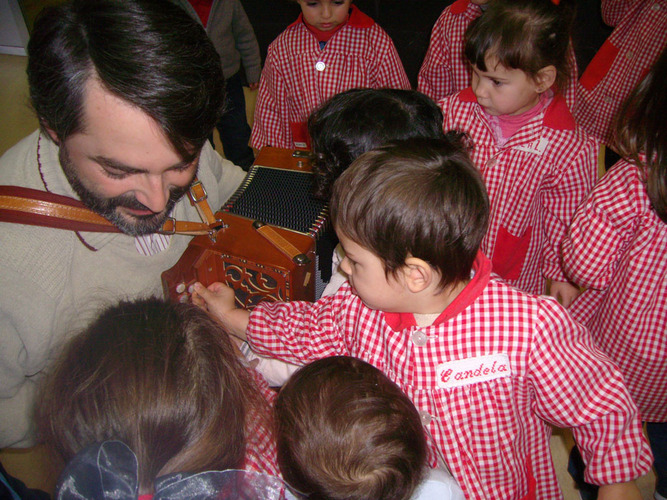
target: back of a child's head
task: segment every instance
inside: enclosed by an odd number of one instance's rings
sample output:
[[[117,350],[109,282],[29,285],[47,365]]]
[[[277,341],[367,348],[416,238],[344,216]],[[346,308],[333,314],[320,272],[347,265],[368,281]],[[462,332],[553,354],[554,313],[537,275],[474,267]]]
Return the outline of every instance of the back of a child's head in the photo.
[[[470,24],[465,34],[465,54],[470,63],[483,71],[490,71],[494,69],[486,66],[491,61],[512,69],[518,69],[535,79],[540,70],[548,66],[553,66],[556,70],[556,85],[558,89],[565,90],[572,70],[568,58],[568,50],[573,19],[573,9],[570,4],[572,0],[562,0],[558,3],[551,0],[491,0],[485,13]]]
[[[616,136],[615,141],[621,155],[639,165],[644,167],[646,173],[647,193],[654,209],[661,219],[667,223],[667,49],[665,49],[646,76],[622,105],[616,117]],[[639,156],[645,156],[645,162]]]
[[[250,378],[238,359],[231,343],[221,327],[201,309],[189,304],[173,304],[157,299],[146,299],[133,302],[122,302],[103,311],[89,327],[66,344],[46,381],[38,408],[38,420],[41,436],[48,448],[67,462],[83,449],[95,443],[111,440],[122,441],[137,455],[140,487],[149,492],[156,477],[175,472],[198,472],[242,467],[245,453],[246,414],[251,402],[257,401]]]
[[[405,265],[407,257],[415,257],[423,260],[440,273],[440,287],[467,281],[488,225],[489,203],[483,180],[469,157],[466,137],[450,131],[443,140],[427,139],[412,139],[395,142],[362,155],[344,172],[335,184],[330,207],[331,217],[336,230],[379,257],[383,262],[387,273],[396,273]]]
[[[315,195],[328,200],[334,182],[341,173],[361,154],[393,140],[400,140],[414,137],[443,138],[443,119],[442,112],[433,100],[418,91],[384,88],[382,89],[352,89],[333,96],[312,113],[308,121],[308,128],[314,156]]]
[[[379,370],[366,362],[350,357],[332,357],[315,361],[296,372],[282,388],[275,403],[275,412],[278,459],[283,477],[291,487],[313,499],[334,500],[408,499],[422,480],[427,467],[427,443],[419,414],[407,396]]]

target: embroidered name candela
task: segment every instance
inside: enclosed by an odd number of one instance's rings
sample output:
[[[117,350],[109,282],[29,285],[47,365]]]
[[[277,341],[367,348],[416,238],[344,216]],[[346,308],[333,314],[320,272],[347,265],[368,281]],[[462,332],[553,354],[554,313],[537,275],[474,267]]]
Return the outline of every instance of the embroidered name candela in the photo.
[[[511,376],[511,369],[508,354],[497,354],[481,356],[443,363],[437,366],[436,370],[437,384],[438,388],[453,388],[492,380]]]

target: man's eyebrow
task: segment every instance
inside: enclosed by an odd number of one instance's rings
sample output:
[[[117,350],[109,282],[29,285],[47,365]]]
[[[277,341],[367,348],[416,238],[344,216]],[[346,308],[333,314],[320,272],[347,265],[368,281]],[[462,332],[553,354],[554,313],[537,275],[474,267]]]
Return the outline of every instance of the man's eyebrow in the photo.
[[[138,168],[125,164],[114,159],[99,155],[91,157],[92,160],[104,167],[108,167],[128,174],[139,174],[148,173],[147,170]],[[184,169],[193,163],[186,161],[181,161],[166,169],[169,170],[175,170]]]

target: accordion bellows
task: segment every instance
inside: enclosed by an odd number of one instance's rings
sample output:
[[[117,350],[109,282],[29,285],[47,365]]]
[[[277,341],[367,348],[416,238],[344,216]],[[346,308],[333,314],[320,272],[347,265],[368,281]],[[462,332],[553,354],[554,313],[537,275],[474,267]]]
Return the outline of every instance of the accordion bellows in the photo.
[[[327,221],[328,203],[311,197],[312,177],[309,161],[293,157],[291,149],[263,148],[241,186],[216,215],[226,225],[215,234],[215,238],[200,236],[194,238],[177,264],[162,275],[165,296],[178,301],[190,301],[190,287],[196,280],[206,285],[220,280],[234,288],[238,305],[249,310],[262,301],[316,300],[321,294],[330,270],[330,254],[323,264],[317,246],[329,228]]]

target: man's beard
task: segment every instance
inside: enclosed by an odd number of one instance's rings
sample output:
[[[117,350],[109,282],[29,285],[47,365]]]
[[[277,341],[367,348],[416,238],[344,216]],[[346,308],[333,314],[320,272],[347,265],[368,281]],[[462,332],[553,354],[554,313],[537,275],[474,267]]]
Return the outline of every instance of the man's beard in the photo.
[[[72,188],[86,207],[107,219],[123,233],[133,236],[138,236],[155,233],[159,231],[176,203],[186,194],[189,189],[191,182],[186,186],[172,188],[165,208],[162,212],[143,216],[123,215],[117,209],[121,207],[137,210],[150,210],[129,193],[111,198],[105,198],[98,195],[84,186],[79,179],[74,166],[64,146],[59,148],[59,159],[64,173]],[[193,174],[193,181],[196,174]]]

